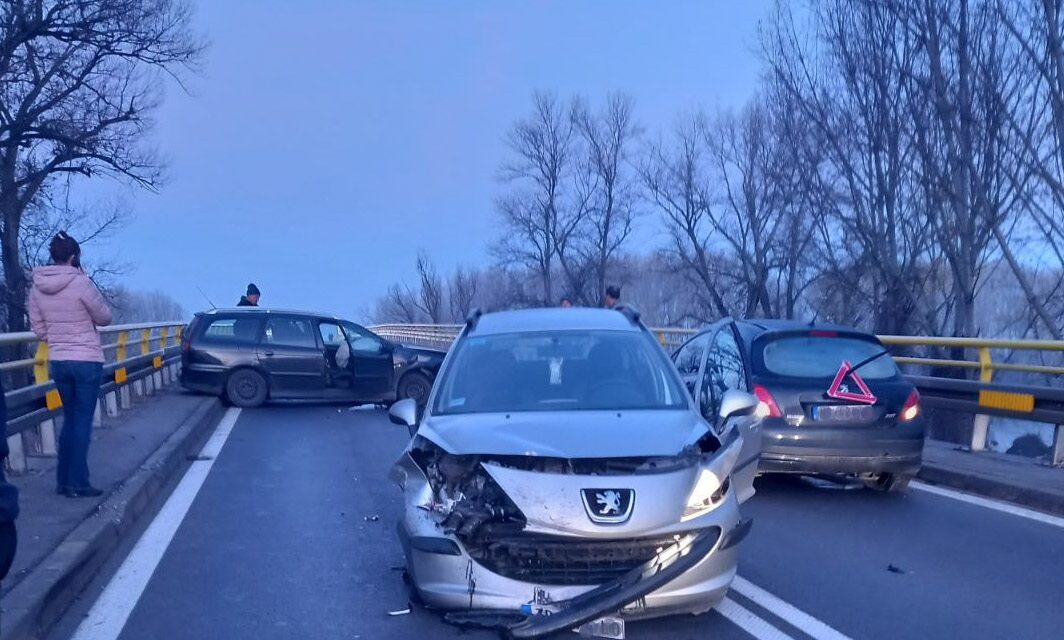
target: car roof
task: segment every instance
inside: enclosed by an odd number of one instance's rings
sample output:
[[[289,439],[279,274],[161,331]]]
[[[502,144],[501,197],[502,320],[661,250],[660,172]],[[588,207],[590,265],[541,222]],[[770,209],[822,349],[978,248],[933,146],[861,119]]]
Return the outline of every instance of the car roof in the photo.
[[[243,307],[234,307],[216,308],[206,311],[197,313],[196,315],[210,316],[220,314],[246,314],[250,315],[259,314],[295,315],[336,321],[344,321],[343,319],[331,314],[290,309],[253,307],[245,306]]]
[[[633,322],[623,313],[617,310],[572,307],[574,308],[547,308],[506,311],[491,313],[481,316],[469,334],[478,336],[508,333],[543,331],[586,330],[598,329],[603,330],[638,332],[642,330],[642,326]]]

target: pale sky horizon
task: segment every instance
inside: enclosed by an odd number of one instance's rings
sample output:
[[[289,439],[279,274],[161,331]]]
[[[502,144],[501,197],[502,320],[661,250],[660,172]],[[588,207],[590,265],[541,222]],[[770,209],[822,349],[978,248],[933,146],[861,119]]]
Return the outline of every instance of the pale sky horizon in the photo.
[[[251,280],[262,289],[264,305],[321,310],[356,318],[395,280],[413,280],[416,251],[424,247],[444,273],[457,265],[490,266],[487,244],[498,235],[492,199],[502,190],[495,173],[506,152],[502,139],[509,124],[529,111],[532,91],[550,90],[565,98],[577,92],[596,103],[614,89],[633,96],[638,120],[651,132],[671,124],[679,112],[741,107],[755,92],[761,68],[755,50],[759,22],[767,17],[771,2],[548,2],[466,3],[237,0],[199,1],[194,25],[209,40],[200,75],[187,78],[192,96],[171,87],[157,113],[153,139],[168,162],[168,180],[159,193],[125,192],[135,218],[103,244],[88,248],[98,256],[118,258],[134,267],[122,282],[135,289],[167,291],[190,312],[207,307],[197,286],[219,306],[233,305]]]

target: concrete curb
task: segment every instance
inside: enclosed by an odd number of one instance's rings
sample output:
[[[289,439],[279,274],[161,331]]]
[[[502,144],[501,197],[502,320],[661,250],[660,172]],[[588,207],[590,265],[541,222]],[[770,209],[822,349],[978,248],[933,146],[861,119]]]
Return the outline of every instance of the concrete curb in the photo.
[[[204,398],[203,402],[121,486],[99,506],[95,514],[82,522],[12,590],[4,596],[4,620],[0,640],[40,640],[59,619],[88,584],[118,545],[134,531],[145,516],[150,515],[157,497],[171,486],[188,463],[189,457],[197,454],[211,429],[221,418],[225,410],[218,398]]]
[[[979,495],[1058,515],[1064,515],[1064,495],[1035,488],[1016,485],[990,478],[973,475],[947,468],[930,465],[925,461],[917,477],[929,483],[953,488]]]

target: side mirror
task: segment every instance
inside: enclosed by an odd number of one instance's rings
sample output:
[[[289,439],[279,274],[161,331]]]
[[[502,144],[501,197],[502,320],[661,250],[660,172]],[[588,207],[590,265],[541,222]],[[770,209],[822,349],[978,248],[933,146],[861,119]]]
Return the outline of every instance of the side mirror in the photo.
[[[412,431],[416,427],[417,423],[418,407],[415,399],[407,398],[398,401],[392,405],[388,412],[389,420],[394,424],[401,426],[405,426]]]
[[[760,402],[756,396],[747,392],[732,389],[725,392],[722,398],[719,411],[719,416],[722,421],[735,417],[746,416],[754,414]]]

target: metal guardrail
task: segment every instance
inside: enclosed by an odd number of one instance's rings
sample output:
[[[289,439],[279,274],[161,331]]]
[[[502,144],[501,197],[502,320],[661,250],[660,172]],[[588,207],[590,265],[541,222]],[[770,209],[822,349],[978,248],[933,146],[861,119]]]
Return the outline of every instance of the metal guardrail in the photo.
[[[1055,466],[1064,465],[1064,389],[1053,386],[1020,385],[996,382],[993,377],[996,372],[1026,373],[1047,376],[1064,376],[1064,366],[1007,362],[993,359],[993,350],[1006,350],[1011,354],[1026,352],[1049,352],[1064,353],[1064,341],[902,336],[884,335],[878,337],[885,346],[973,351],[977,358],[973,360],[897,355],[893,357],[920,391],[925,406],[974,415],[971,443],[972,451],[985,451],[989,428],[989,416],[994,415],[1047,423],[1056,425],[1051,460]],[[373,327],[374,331],[390,339],[431,346],[447,347],[459,333],[462,325],[405,325],[392,324]],[[696,329],[650,328],[664,348],[671,352],[696,333]],[[979,380],[922,375],[923,370],[937,371],[943,369],[979,370]]]
[[[97,406],[95,424],[100,424],[104,413],[112,417],[132,405],[131,396],[151,395],[156,389],[177,379],[180,363],[180,343],[185,324],[180,322],[160,322],[110,326],[100,329],[101,341],[105,357],[101,390],[101,403]],[[52,456],[56,454],[56,429],[55,418],[61,414],[61,401],[49,371],[48,345],[30,332],[0,334],[0,347],[16,353],[15,357],[0,364],[0,372],[8,379],[24,379],[29,383],[16,386],[6,386],[5,397],[8,409],[6,431],[10,452],[8,463],[12,471],[25,471],[27,455]]]

